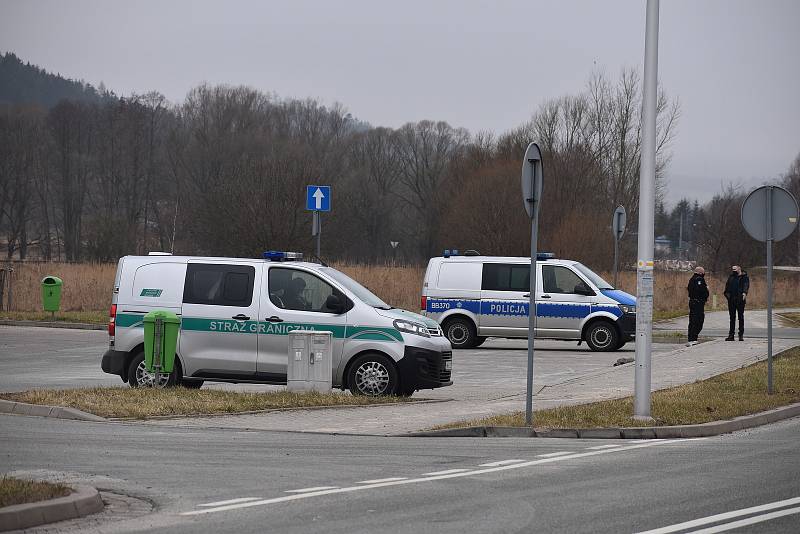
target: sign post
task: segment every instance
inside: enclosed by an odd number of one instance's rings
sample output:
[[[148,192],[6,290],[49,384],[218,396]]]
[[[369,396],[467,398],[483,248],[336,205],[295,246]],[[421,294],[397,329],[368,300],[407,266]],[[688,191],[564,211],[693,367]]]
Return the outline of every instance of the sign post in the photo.
[[[755,239],[766,243],[767,279],[767,310],[768,358],[768,394],[773,394],[772,329],[773,286],[772,279],[773,264],[772,249],[773,241],[781,241],[790,235],[798,225],[799,212],[797,202],[790,192],[778,186],[761,186],[750,193],[742,204],[741,213],[742,224],[749,235]]]
[[[621,205],[616,208],[616,209],[613,215],[612,224],[612,230],[614,237],[614,252],[613,275],[613,282],[614,288],[618,288],[618,264],[619,242],[624,235],[626,223],[626,209]]]
[[[534,347],[536,316],[536,305],[535,301],[537,262],[538,219],[543,185],[543,173],[541,151],[536,143],[530,143],[526,151],[523,162],[521,180],[523,203],[527,214],[531,220],[531,255],[529,296],[528,349],[527,383],[526,392],[526,425],[532,426],[532,404],[534,369]]]
[[[331,186],[326,186],[307,185],[306,198],[306,209],[313,212],[312,225],[312,236],[316,236],[316,255],[318,259],[321,254],[321,211],[329,212],[331,209]]]

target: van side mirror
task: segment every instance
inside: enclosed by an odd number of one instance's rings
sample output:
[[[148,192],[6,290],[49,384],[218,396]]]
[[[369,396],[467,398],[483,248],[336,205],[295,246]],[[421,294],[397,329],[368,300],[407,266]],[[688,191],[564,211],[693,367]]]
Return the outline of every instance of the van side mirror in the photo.
[[[345,310],[345,304],[339,296],[334,294],[332,294],[327,297],[325,304],[325,308],[336,314],[342,314]]]

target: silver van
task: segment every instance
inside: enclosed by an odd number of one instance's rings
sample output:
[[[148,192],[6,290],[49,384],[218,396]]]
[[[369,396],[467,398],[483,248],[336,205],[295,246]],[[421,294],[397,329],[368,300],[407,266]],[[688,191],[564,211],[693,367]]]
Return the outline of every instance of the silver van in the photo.
[[[531,258],[517,257],[493,257],[474,254],[460,256],[448,252],[444,256],[429,259],[422,290],[421,309],[424,315],[439,322],[454,348],[469,348],[479,346],[487,337],[528,338],[528,328]],[[636,325],[636,301],[634,296],[614,288],[589,268],[576,261],[551,258],[551,254],[542,254],[537,261],[536,290],[536,338],[585,341],[593,351],[615,351],[634,338]]]
[[[132,386],[181,384],[190,388],[199,388],[205,380],[242,383],[286,384],[289,332],[296,329],[324,330],[333,332],[333,386],[363,395],[410,395],[416,390],[451,386],[452,348],[435,321],[414,313],[393,308],[344,273],[327,266],[303,261],[297,253],[269,252],[261,259],[173,256],[164,254],[121,257],[117,267],[108,328],[111,344],[102,359],[102,370],[118,375]],[[143,316],[156,309],[175,312],[181,319],[174,372],[155,385],[143,362]]]

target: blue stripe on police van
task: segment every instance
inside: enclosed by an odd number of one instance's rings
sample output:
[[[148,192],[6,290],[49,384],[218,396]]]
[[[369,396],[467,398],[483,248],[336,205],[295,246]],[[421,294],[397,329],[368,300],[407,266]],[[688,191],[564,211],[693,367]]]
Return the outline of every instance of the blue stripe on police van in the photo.
[[[615,289],[610,290],[601,290],[602,294],[624,305],[635,306],[636,304],[636,298],[632,295],[623,291]]]
[[[484,301],[449,299],[429,299],[427,302],[426,311],[434,313],[442,313],[452,309],[463,309],[476,314],[485,315],[527,317],[529,312],[529,304],[521,301]],[[610,313],[616,317],[621,317],[622,313],[618,306],[612,305],[597,305],[591,306],[587,304],[574,303],[536,303],[537,316],[542,317],[570,318],[581,319],[587,316],[592,312],[604,311]]]

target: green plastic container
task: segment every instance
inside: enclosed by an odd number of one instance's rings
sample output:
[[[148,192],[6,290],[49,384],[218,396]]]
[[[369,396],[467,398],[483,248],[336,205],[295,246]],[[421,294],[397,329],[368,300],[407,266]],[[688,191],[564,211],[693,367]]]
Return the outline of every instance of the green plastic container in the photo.
[[[44,311],[55,312],[59,311],[60,306],[63,282],[59,277],[51,276],[45,276],[41,282],[42,303]]]
[[[174,367],[174,362],[180,325],[180,320],[175,313],[159,310],[147,313],[143,318],[144,329],[145,363],[148,372],[154,372],[154,356],[158,353],[161,373],[171,373]],[[162,327],[160,338],[160,351],[157,350],[158,341],[156,337],[157,323],[160,319]]]

